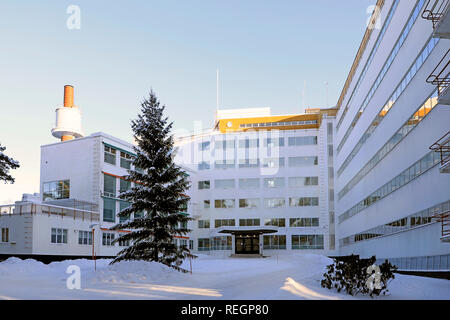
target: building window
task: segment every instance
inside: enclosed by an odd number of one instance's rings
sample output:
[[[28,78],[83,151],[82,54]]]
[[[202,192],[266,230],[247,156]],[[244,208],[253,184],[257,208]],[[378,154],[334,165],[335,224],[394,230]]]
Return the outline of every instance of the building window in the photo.
[[[268,148],[275,147],[280,147],[284,146],[284,138],[282,137],[278,138],[270,138],[264,139],[264,146]]]
[[[119,240],[118,242],[119,246],[124,247],[129,247],[130,245],[130,240]]]
[[[285,186],[285,178],[264,178],[264,188],[280,188]]]
[[[210,249],[210,239],[208,238],[199,238],[198,241],[198,251],[209,251]]]
[[[235,199],[219,199],[215,200],[215,208],[234,208],[235,206]]]
[[[116,177],[106,174],[104,174],[104,195],[110,197],[115,197],[116,195]]]
[[[266,226],[270,226],[285,227],[285,219],[283,218],[274,218],[270,219],[265,219],[264,224]]]
[[[260,226],[260,219],[239,219],[239,226]]]
[[[210,242],[211,244],[210,250],[231,250],[232,248],[232,237],[230,236],[221,236],[219,237],[213,237]]]
[[[206,170],[210,169],[210,163],[205,161],[201,161],[203,162],[199,162],[198,165],[198,170]]]
[[[67,244],[67,229],[56,228],[52,228],[51,231],[51,243],[63,243]]]
[[[119,188],[120,193],[126,192],[127,191],[131,189],[131,182],[127,180],[124,179],[120,179],[120,184]]]
[[[198,144],[199,148],[199,151],[206,151],[210,149],[210,141],[206,141]]]
[[[193,240],[189,240],[189,250],[193,250],[194,248],[194,241]]]
[[[324,249],[324,240],[323,235],[292,235],[292,249]]]
[[[263,167],[266,168],[280,168],[284,167],[285,163],[284,158],[267,158],[263,159]]]
[[[318,197],[293,197],[289,198],[289,205],[292,206],[318,206]]]
[[[260,186],[260,179],[258,178],[251,178],[247,179],[239,179],[239,188],[242,189],[258,189]]]
[[[107,163],[114,165],[116,165],[116,149],[106,146],[104,148],[104,161]]]
[[[238,163],[239,168],[258,168],[259,166],[259,159],[240,159],[239,158]]]
[[[205,210],[206,209],[210,208],[210,200],[204,200],[203,202]]]
[[[317,144],[317,136],[300,136],[298,137],[289,137],[288,140],[288,145],[291,146],[313,145],[315,145]]]
[[[206,180],[204,181],[198,181],[198,189],[201,190],[206,189],[210,189],[210,180]]]
[[[222,150],[230,149],[234,149],[235,147],[235,141],[233,140],[225,140],[221,141],[215,141],[215,149],[224,149]]]
[[[288,163],[289,167],[301,167],[317,165],[318,163],[318,157],[316,156],[308,156],[304,157],[289,157],[288,159]]]
[[[126,201],[119,201],[119,208],[120,212],[131,206],[131,203]],[[119,222],[123,222],[128,220],[130,218],[130,214],[129,214],[125,216],[119,216]]]
[[[2,228],[1,231],[1,241],[4,242],[9,242],[9,228]]]
[[[235,180],[233,179],[218,179],[220,180],[215,180],[215,188],[218,189],[230,189],[235,188]]]
[[[260,199],[258,198],[248,198],[246,199],[239,199],[239,208],[256,208],[260,206]]]
[[[116,234],[112,233],[103,232],[102,237],[102,245],[105,246],[114,246],[113,240],[114,242],[115,235]]]
[[[239,140],[239,148],[243,148],[247,149],[251,148],[255,148],[259,147],[259,139],[241,139],[243,140]]]
[[[305,186],[318,185],[318,177],[290,177],[289,176],[288,181],[289,188],[296,188]]]
[[[266,235],[264,236],[263,237],[263,249],[286,249],[286,235]]]
[[[224,169],[235,168],[235,160],[233,159],[229,159],[227,160],[216,160],[215,163],[215,168],[218,169]]]
[[[108,222],[115,222],[116,206],[116,202],[114,199],[110,199],[104,198],[103,205],[103,221]]]
[[[224,226],[235,226],[235,220],[233,219],[219,219],[215,220],[215,228],[218,228]]]
[[[82,230],[78,231],[78,244],[83,245],[92,245],[92,231],[80,231]]]
[[[264,206],[267,208],[275,208],[284,207],[285,205],[285,199],[283,198],[265,198],[264,201]]]
[[[290,227],[314,227],[319,226],[319,218],[290,218],[289,220],[290,224]]]
[[[58,180],[60,181],[44,182],[43,187],[43,199],[44,201],[48,199],[52,200],[63,199],[68,199],[70,196],[70,180]]]
[[[131,165],[131,164],[133,161],[133,156],[129,154],[124,152],[120,152],[120,167],[127,169],[130,169]]]
[[[206,228],[210,228],[210,221],[208,220],[199,220],[198,223],[198,227],[199,229]]]

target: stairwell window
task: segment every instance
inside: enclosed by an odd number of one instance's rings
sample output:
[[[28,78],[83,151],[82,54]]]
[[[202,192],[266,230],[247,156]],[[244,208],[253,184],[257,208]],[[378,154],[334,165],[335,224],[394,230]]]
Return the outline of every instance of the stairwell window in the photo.
[[[116,177],[106,174],[104,174],[104,195],[108,197],[115,197],[116,195]]]
[[[52,228],[51,231],[51,243],[55,243],[62,244],[62,243],[67,244],[67,229],[56,228]]]
[[[2,228],[1,231],[1,241],[5,243],[8,242],[9,242],[9,228]]]
[[[198,188],[199,190],[210,189],[210,180],[207,180],[203,181],[198,181]]]

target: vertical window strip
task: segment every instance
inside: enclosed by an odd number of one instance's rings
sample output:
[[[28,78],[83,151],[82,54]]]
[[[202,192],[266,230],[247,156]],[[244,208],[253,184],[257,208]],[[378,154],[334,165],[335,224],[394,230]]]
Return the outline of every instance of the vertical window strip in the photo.
[[[347,139],[350,134],[355,126],[361,115],[371,100],[382,80],[389,69],[408,35],[415,21],[419,15],[421,9],[424,4],[425,0],[419,0],[414,8],[410,17],[399,37],[384,65],[373,84],[371,88],[351,123],[346,132],[343,138],[339,144],[337,148],[337,152],[339,153]]]

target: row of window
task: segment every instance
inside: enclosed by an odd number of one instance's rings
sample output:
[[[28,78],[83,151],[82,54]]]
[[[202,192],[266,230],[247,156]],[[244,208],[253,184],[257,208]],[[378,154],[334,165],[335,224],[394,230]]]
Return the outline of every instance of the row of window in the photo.
[[[319,226],[319,218],[289,218],[289,227],[315,227]],[[264,226],[269,226],[286,227],[286,218],[273,218],[271,219],[264,219]],[[226,226],[235,226],[236,219],[215,219],[215,228]],[[257,219],[239,219],[239,226],[260,226],[261,224],[260,219],[256,218]],[[198,228],[203,229],[210,228],[210,220],[198,220]]]
[[[103,221],[108,222],[116,222],[116,217],[118,213],[127,208],[132,204],[126,201],[107,198],[103,198]],[[130,217],[129,215],[124,217],[119,217],[119,222],[123,222],[129,219]],[[134,218],[139,218],[143,217],[143,213],[136,214],[135,212],[133,219]],[[117,201],[119,204],[119,211],[117,211]]]
[[[405,231],[415,227],[437,221],[438,220],[432,218],[436,215],[450,210],[450,200],[420,211],[398,220],[382,225],[369,229],[363,232],[340,239],[340,245],[341,247],[350,245],[356,242],[362,241],[392,234],[401,231]]]
[[[265,127],[269,127],[288,126],[309,125],[313,124],[317,124],[317,120],[308,120],[306,121],[299,121],[279,122],[274,122],[258,123],[240,124],[240,128],[248,128]]]
[[[360,117],[372,98],[384,77],[389,69],[408,35],[415,21],[420,14],[420,10],[424,4],[425,0],[419,0],[414,9],[412,14],[407,22],[394,47],[381,70],[367,95],[351,123],[337,148],[338,153],[340,152],[343,146]]]
[[[292,235],[291,240],[292,249],[324,249],[324,240],[323,235]],[[222,236],[224,237],[202,238],[198,238],[198,251],[223,250],[232,250],[232,236]],[[273,249],[277,250],[282,249],[286,249],[286,235],[263,235],[263,249]]]
[[[318,156],[302,156],[298,157],[288,157],[288,167],[304,167],[318,165]],[[282,158],[264,158],[262,162],[262,168],[281,168],[285,167],[285,158],[281,157]],[[214,160],[214,169],[225,169],[236,168],[236,163],[235,159],[227,159],[223,160]],[[261,166],[259,159],[238,159],[238,168],[257,168]],[[202,161],[198,163],[198,170],[207,170],[211,168],[210,161]]]
[[[349,99],[343,112],[336,126],[336,130],[338,130],[348,110],[351,101],[354,95],[358,89],[364,78],[368,69],[383,38],[387,28],[389,25],[396,8],[400,0],[395,0],[391,7],[387,17],[386,18],[383,26],[379,33],[378,37],[373,47],[365,65],[361,73]]]
[[[304,186],[318,185],[318,177],[288,177],[288,184],[289,188],[303,187]],[[276,188],[285,187],[285,177],[275,177],[273,178],[263,178],[263,184],[264,188]],[[250,178],[248,179],[239,179],[238,181],[240,189],[245,189],[260,188],[260,178]],[[231,189],[235,188],[236,180],[234,179],[214,179],[214,185],[215,189]],[[209,180],[204,180],[202,181],[198,181],[198,189],[203,190],[210,189],[211,184]]]
[[[398,175],[378,189],[370,195],[339,216],[339,224],[365,209],[374,203],[380,200],[400,188],[440,162],[440,158],[439,154],[433,151],[430,151],[422,158]]]
[[[399,129],[379,150],[364,166],[342,189],[338,194],[340,200],[348,191],[349,191],[366,175],[401,141],[405,138],[408,133],[418,125],[438,103],[438,90],[436,89],[429,97],[412,115]]]
[[[304,206],[318,206],[319,202],[318,197],[289,197],[289,206],[293,207]],[[285,198],[263,198],[264,208],[275,208],[284,207],[286,204]],[[245,199],[239,199],[239,208],[256,208],[260,207],[260,198],[247,198]],[[236,199],[215,199],[214,202],[214,207],[223,209],[232,208],[236,208]],[[204,208],[206,209],[210,208],[210,200],[204,200]]]
[[[439,271],[437,270],[448,271],[450,268],[450,254],[444,254],[446,255],[425,256],[407,257],[393,258],[389,258],[389,262],[397,266],[399,270],[429,271]],[[383,263],[386,259],[377,259],[376,264],[379,265]]]
[[[104,162],[114,165],[117,165],[117,156],[115,155],[119,154],[120,155],[119,160],[120,158],[119,163],[120,167],[127,169],[131,169],[131,165],[135,158],[136,157],[126,152],[120,151],[116,149],[106,145],[104,147]]]
[[[60,244],[68,244],[68,229],[60,228],[51,228],[51,243]],[[93,235],[92,231],[88,231],[78,230],[78,245],[92,245]],[[115,238],[115,233],[102,232],[102,245],[107,246],[113,246],[114,244],[113,242]],[[129,246],[131,242],[127,241],[119,241],[119,246]]]
[[[317,145],[317,136],[298,136],[294,137],[288,137],[288,146],[316,145]],[[252,148],[256,148],[260,146],[260,138],[248,138],[244,139],[238,139],[238,147],[247,149]],[[285,146],[285,141],[283,136],[278,138],[265,138],[263,141],[263,147],[275,147]],[[236,140],[216,140],[214,146],[216,150],[219,149],[234,149],[236,145]],[[205,151],[210,150],[211,141],[205,141],[198,144],[199,151]]]
[[[408,85],[417,72],[428,57],[431,52],[436,45],[439,40],[435,38],[431,38],[430,40],[421,52],[405,75],[399,82],[399,84],[380,111],[375,117],[374,119],[353,149],[347,157],[337,172],[340,176],[353,158],[354,158],[361,148],[373,133],[383,120],[392,108],[400,96],[405,90]]]

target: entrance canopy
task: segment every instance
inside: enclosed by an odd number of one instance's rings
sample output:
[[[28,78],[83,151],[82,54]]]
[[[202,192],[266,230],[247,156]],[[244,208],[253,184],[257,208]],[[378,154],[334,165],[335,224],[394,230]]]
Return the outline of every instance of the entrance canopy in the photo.
[[[238,235],[247,234],[265,234],[274,233],[278,232],[278,228],[274,227],[263,227],[265,228],[257,227],[233,227],[227,226],[229,227],[223,227],[216,231],[219,233],[226,234]]]

